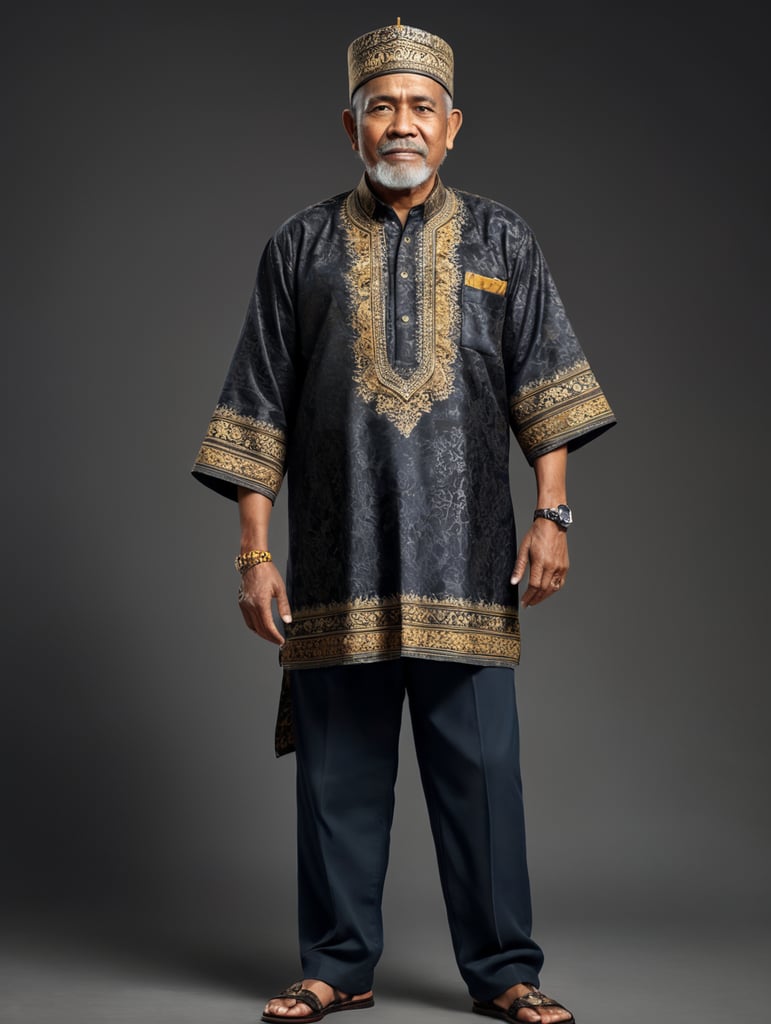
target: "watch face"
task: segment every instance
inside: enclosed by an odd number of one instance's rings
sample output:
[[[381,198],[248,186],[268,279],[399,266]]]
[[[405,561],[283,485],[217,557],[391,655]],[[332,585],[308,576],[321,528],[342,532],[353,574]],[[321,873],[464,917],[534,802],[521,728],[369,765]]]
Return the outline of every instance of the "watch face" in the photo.
[[[561,523],[565,525],[571,524],[573,520],[571,509],[566,505],[560,504],[558,507],[559,518]]]

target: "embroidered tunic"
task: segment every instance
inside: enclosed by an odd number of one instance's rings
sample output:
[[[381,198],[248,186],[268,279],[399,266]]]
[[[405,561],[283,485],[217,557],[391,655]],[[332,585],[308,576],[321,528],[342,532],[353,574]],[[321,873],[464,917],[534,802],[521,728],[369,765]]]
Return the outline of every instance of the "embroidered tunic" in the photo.
[[[235,500],[238,484],[274,499],[286,475],[288,490],[289,557],[285,576],[293,617],[279,658],[285,670],[413,656],[489,665],[515,665],[520,651],[516,588],[509,583],[517,546],[509,479],[509,440],[512,432],[528,462],[564,444],[574,450],[613,425],[616,419],[579,345],[533,232],[518,214],[497,202],[437,183],[425,204],[412,209],[405,224],[374,196],[363,178],[356,189],[310,207],[285,221],[265,246],[239,342],[192,473],[204,484]]]

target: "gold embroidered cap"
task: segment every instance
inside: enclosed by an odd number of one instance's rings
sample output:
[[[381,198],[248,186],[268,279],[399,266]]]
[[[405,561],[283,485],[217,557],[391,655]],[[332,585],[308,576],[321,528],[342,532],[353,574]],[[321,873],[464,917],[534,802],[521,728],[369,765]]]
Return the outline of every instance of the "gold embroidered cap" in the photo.
[[[439,37],[421,29],[405,25],[398,19],[396,24],[376,29],[355,39],[348,47],[348,72],[350,97],[364,83],[377,76],[398,73],[412,73],[424,75],[438,81],[452,97],[453,87],[454,55],[448,43]]]

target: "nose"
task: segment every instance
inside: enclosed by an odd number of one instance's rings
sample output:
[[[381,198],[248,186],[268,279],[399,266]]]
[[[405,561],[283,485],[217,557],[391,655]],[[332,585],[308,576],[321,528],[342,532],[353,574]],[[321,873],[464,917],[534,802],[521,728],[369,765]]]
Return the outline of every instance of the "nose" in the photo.
[[[416,130],[409,106],[405,104],[399,104],[395,107],[394,112],[388,131],[391,137],[406,137],[413,136],[417,134]]]

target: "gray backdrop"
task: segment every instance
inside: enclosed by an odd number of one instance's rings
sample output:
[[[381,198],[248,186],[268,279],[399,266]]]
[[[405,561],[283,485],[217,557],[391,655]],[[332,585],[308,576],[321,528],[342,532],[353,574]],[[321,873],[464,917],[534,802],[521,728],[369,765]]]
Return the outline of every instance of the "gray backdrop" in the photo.
[[[579,336],[620,421],[618,427],[570,459],[572,577],[560,597],[523,614],[523,659],[518,675],[536,934],[546,947],[545,986],[597,1008],[597,989],[624,971],[626,994],[644,974],[676,988],[677,966],[698,961],[723,980],[740,939],[757,951],[769,918],[767,477],[768,102],[761,31],[749,8],[553,3],[451,8],[431,1],[393,10],[350,2],[314,6],[231,4],[38,5],[4,14],[4,451],[3,916],[8,961],[6,1019],[44,1021],[18,951],[69,953],[214,984],[249,1001],[217,1011],[219,1020],[238,1020],[295,975],[293,758],[274,759],[272,741],[279,676],[276,651],[243,628],[236,602],[237,509],[194,482],[189,471],[237,338],[263,244],[294,210],[353,186],[361,171],[339,124],[346,97],[345,48],[355,35],[396,19],[435,31],[455,46],[457,102],[467,119],[442,174],[448,184],[497,198],[526,217],[539,238]],[[406,719],[392,858],[386,893],[385,1001],[414,996],[413,1013],[468,1008],[452,959]],[[528,521],[534,496],[530,471],[517,451],[511,465],[519,522]],[[285,555],[284,496],[276,504],[273,546],[279,564]],[[110,1011],[85,1010],[72,995],[72,1019],[110,1019]],[[178,1019],[156,1002],[145,1019]]]

